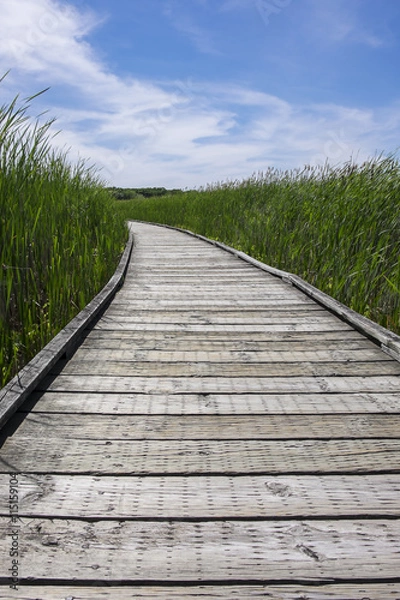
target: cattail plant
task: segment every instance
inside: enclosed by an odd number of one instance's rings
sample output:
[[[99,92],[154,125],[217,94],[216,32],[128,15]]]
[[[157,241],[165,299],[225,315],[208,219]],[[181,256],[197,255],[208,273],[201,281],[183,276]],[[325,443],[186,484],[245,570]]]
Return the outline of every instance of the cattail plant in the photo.
[[[42,123],[40,119],[32,120],[28,115],[34,96],[21,103],[17,96],[10,104],[0,107],[0,375],[1,387],[54,336],[78,311],[84,307],[105,284],[115,269],[127,238],[127,231],[122,216],[116,215],[111,197],[93,169],[81,162],[74,166],[70,165],[65,154],[53,149],[51,132],[52,120]]]

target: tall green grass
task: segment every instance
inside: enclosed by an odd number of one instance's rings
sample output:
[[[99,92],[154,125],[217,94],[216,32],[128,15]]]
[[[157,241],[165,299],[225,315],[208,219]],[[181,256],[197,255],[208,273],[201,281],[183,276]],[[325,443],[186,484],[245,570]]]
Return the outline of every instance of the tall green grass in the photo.
[[[0,384],[0,388],[28,361],[81,309],[86,305],[108,280],[115,269],[127,238],[127,230],[122,217],[115,214],[113,198],[103,187],[95,172],[82,163],[74,167],[68,163],[66,155],[52,150],[50,131],[51,121],[41,124],[39,120],[31,120],[27,114],[33,97],[22,103],[18,98],[0,108]]]
[[[340,167],[306,167],[302,170],[282,171],[271,169],[247,180],[215,184],[202,189],[159,199],[147,199],[116,203],[120,212],[125,218],[164,223],[189,229],[233,246],[275,267],[295,273],[348,306],[394,331],[400,333],[400,166],[397,159],[380,157],[360,165],[350,162]]]

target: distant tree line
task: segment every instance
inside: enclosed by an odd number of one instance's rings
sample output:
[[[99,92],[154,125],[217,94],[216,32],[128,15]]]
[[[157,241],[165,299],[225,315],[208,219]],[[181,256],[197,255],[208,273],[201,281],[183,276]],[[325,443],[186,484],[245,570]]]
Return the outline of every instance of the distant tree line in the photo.
[[[130,188],[110,187],[109,190],[116,200],[128,200],[137,198],[141,198],[159,197],[183,192],[179,189],[173,189],[169,190],[163,187],[134,188]]]

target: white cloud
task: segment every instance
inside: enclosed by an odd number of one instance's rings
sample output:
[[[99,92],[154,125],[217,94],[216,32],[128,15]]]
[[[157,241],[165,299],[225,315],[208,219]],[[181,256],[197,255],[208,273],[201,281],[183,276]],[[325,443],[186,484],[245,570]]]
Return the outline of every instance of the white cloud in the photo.
[[[327,159],[332,163],[348,160],[352,154],[362,159],[384,150],[393,151],[397,147],[400,130],[400,113],[398,104],[377,110],[364,110],[325,104],[302,106],[274,96],[229,82],[217,84],[192,80],[160,83],[121,77],[113,73],[96,56],[85,37],[102,21],[96,14],[79,12],[65,3],[61,4],[51,0],[0,0],[0,60],[7,68],[12,67],[11,75],[2,83],[2,87],[32,86],[23,92],[34,93],[39,86],[56,85],[58,96],[57,106],[50,107],[50,116],[57,115],[56,129],[62,129],[56,140],[58,146],[71,148],[70,159],[85,158],[103,168],[102,174],[111,184],[125,186],[158,185],[188,187],[229,179],[244,178],[271,165],[285,169],[311,162],[323,162]],[[74,104],[62,99],[62,90],[74,92]],[[47,108],[45,95],[39,101]]]
[[[187,4],[176,0],[168,0],[164,7],[164,13],[168,18],[172,26],[179,32],[188,37],[195,48],[200,52],[205,54],[218,55],[220,53],[209,31],[199,26],[187,13]],[[197,0],[199,4],[206,5],[207,2],[203,0],[201,1]]]
[[[346,0],[337,0],[334,2],[322,2],[319,0],[311,0],[311,7],[314,17],[311,21],[312,25],[312,33],[327,42],[334,43],[348,43],[364,45],[373,48],[387,45],[388,41],[375,33],[368,28],[363,21],[363,4],[358,2],[351,3]]]
[[[90,12],[79,12],[70,5],[58,3],[51,0],[20,0],[16,2],[1,0],[0,5],[1,16],[0,27],[0,51],[3,58],[7,60],[11,67],[16,67],[27,72],[41,73],[45,68],[49,77],[72,82],[80,77],[90,77],[99,76],[99,70],[89,45],[84,42],[83,38],[95,27],[99,24],[99,18]]]

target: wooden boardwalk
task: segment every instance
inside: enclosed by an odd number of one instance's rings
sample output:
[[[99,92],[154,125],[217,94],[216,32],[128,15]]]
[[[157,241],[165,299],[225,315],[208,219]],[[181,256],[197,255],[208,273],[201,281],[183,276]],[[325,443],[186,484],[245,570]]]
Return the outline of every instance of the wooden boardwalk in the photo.
[[[70,360],[60,360],[3,429],[0,454],[0,600],[19,598],[26,600],[178,599],[367,600],[400,599],[400,364],[354,328],[289,284],[203,241],[174,230],[134,222],[135,246],[124,286]],[[18,564],[11,556],[13,548],[18,550]]]

